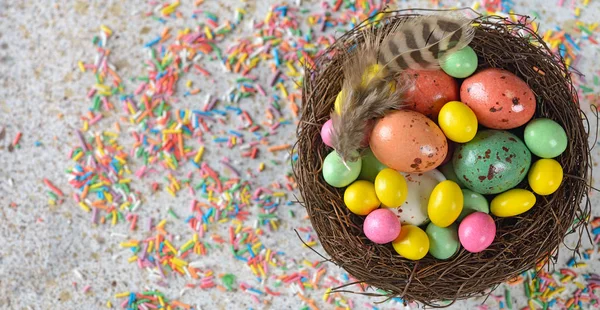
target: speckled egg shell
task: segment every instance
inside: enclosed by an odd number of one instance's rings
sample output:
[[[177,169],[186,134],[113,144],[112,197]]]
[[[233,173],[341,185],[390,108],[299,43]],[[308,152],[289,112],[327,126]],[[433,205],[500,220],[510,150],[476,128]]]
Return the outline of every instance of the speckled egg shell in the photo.
[[[436,120],[440,110],[446,102],[459,100],[459,86],[456,80],[441,70],[429,71],[408,70],[407,73],[413,80],[414,84],[405,92],[405,96],[407,103],[409,109],[419,112],[434,120]]]
[[[386,166],[402,172],[425,172],[436,168],[443,162],[448,150],[448,145],[447,140],[440,128],[431,120],[422,114],[414,111],[406,110],[398,110],[390,113],[378,120],[374,127],[370,137],[370,146],[373,153],[378,160]]]
[[[486,127],[494,129],[512,129],[523,125],[529,121],[534,115],[536,108],[536,103],[535,96],[532,91],[526,83],[514,74],[505,70],[494,68],[489,68],[479,72],[464,80],[461,86],[460,93],[460,97],[461,101],[470,107],[476,115],[479,123]]]
[[[480,194],[494,194],[503,192],[514,187],[522,181],[527,175],[531,162],[531,154],[523,142],[516,136],[506,131],[490,130],[485,130],[477,133],[474,139],[469,142],[458,147],[453,156],[453,164],[456,175],[466,187]]]
[[[402,174],[407,182],[408,192],[406,200],[399,208],[391,208],[389,209],[395,213],[402,224],[409,224],[419,226],[429,222],[428,211],[427,213],[429,198],[435,186],[446,179],[440,171],[435,169],[424,173],[402,173]]]

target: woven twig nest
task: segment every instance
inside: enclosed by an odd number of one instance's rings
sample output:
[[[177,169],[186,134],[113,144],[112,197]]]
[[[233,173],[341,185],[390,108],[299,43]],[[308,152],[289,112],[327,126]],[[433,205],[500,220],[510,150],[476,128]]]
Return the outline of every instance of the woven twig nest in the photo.
[[[564,127],[570,140],[567,149],[558,159],[563,168],[565,177],[558,191],[548,196],[538,196],[536,205],[528,212],[512,218],[495,218],[497,229],[496,238],[489,248],[479,253],[471,253],[463,249],[450,259],[443,262],[428,255],[419,261],[410,261],[397,254],[390,244],[380,245],[367,240],[362,229],[364,217],[352,214],[343,203],[343,189],[332,188],[323,180],[321,168],[324,159],[331,150],[320,139],[320,129],[329,117],[336,97],[342,86],[343,51],[356,44],[363,44],[363,30],[388,32],[396,23],[418,16],[414,12],[396,11],[390,12],[375,26],[369,23],[363,23],[341,37],[315,62],[315,67],[306,68],[303,90],[303,103],[301,120],[298,129],[298,141],[295,147],[298,154],[294,169],[305,208],[324,248],[332,262],[343,268],[360,283],[377,288],[387,293],[382,295],[374,291],[366,294],[390,297],[400,297],[408,301],[415,301],[431,306],[447,306],[449,301],[484,295],[496,286],[534,267],[541,262],[555,262],[560,244],[568,233],[577,232],[580,239],[583,232],[583,223],[589,214],[589,203],[580,204],[587,195],[590,163],[585,116],[580,109],[578,98],[567,69],[562,58],[553,54],[540,37],[526,25],[526,17],[520,17],[520,23],[498,16],[480,16],[474,19],[476,34],[470,45],[479,57],[479,69],[491,67],[501,68],[514,73],[526,82],[537,96],[537,108],[534,118],[543,117],[553,119]],[[528,188],[526,180],[517,187]]]

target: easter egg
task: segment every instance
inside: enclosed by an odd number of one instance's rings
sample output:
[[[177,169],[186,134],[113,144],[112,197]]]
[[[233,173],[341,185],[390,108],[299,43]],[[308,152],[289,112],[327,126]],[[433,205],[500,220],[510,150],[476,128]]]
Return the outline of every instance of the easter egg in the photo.
[[[532,208],[535,205],[536,199],[535,195],[530,191],[523,189],[512,189],[510,190],[498,195],[492,199],[490,209],[492,214],[499,217],[509,217],[518,215],[526,212]]]
[[[392,245],[395,251],[403,257],[412,260],[418,260],[424,257],[429,250],[430,243],[427,234],[419,227],[412,225],[406,225],[401,228],[400,233],[396,239],[392,241]]]
[[[445,104],[439,112],[438,121],[439,126],[446,136],[449,139],[455,142],[464,143],[472,140],[477,132],[477,118],[472,110],[462,102],[456,101],[452,101]]]
[[[458,218],[458,221],[461,221],[467,216],[474,212],[481,212],[489,214],[489,204],[486,198],[482,195],[478,193],[472,191],[468,189],[462,189],[463,197],[464,201],[463,204],[463,208]]]
[[[360,172],[361,168],[361,161],[360,157],[357,161],[346,163],[348,167],[344,164],[341,158],[336,151],[331,151],[326,157],[323,163],[323,167],[322,172],[324,180],[330,185],[338,188],[347,186],[355,180],[358,176]]]
[[[437,184],[445,180],[445,178],[442,173],[435,169],[422,173],[402,173],[407,181],[408,194],[404,203],[399,208],[391,208],[390,210],[394,211],[399,221],[403,224],[409,224],[419,226],[430,221],[427,212],[429,199],[433,190]]]
[[[528,182],[533,191],[539,195],[549,195],[555,192],[559,187],[563,178],[563,170],[560,164],[555,159],[540,159],[533,164],[530,169],[528,175]]]
[[[525,128],[524,137],[525,143],[532,153],[541,158],[553,158],[558,156],[566,150],[568,142],[566,133],[562,126],[550,119],[544,118],[538,118],[529,122]]]
[[[453,164],[456,175],[466,187],[480,194],[494,194],[502,192],[514,187],[524,179],[529,169],[531,162],[531,154],[523,142],[516,136],[506,131],[488,130],[478,131],[473,140],[465,144],[460,145],[455,152],[453,158]]]
[[[344,190],[344,202],[347,208],[353,213],[359,215],[366,215],[379,207],[380,203],[379,199],[377,198],[374,185],[370,182],[362,180],[354,182]]]
[[[440,227],[448,227],[457,219],[461,212],[463,207],[463,195],[461,189],[455,182],[448,180],[441,182],[433,189],[428,204],[428,215],[432,223]]]
[[[451,160],[439,168],[439,171],[443,174],[446,179],[453,181],[458,184],[461,188],[465,188],[464,184],[462,182],[458,177],[455,172],[452,160]]]
[[[433,223],[429,223],[426,229],[426,233],[429,239],[430,246],[429,249],[429,253],[435,258],[444,260],[449,258],[455,254],[458,251],[460,244],[458,236],[457,225],[453,224],[447,227],[441,227],[437,226]]]
[[[329,120],[325,122],[321,129],[321,137],[324,144],[330,147],[332,147],[332,143],[331,138],[333,128],[333,124],[331,119],[329,119]]]
[[[458,82],[453,78],[441,70],[426,70],[422,71],[412,70],[407,70],[406,73],[412,80],[412,82],[404,94],[407,108],[421,113],[434,120],[437,119],[438,114],[443,105],[450,101],[459,100],[459,89]]]
[[[465,78],[471,75],[477,69],[478,63],[478,59],[476,54],[472,48],[466,45],[465,47],[455,52],[442,56],[440,63],[441,67],[445,73],[453,77],[458,78]]]
[[[482,212],[474,212],[463,219],[459,226],[458,234],[461,245],[469,252],[476,253],[483,251],[490,246],[494,239],[496,234],[496,228],[495,223],[491,216]]]
[[[344,93],[343,95],[343,91],[340,91],[336,97],[334,104],[334,110],[338,115],[341,114],[341,109]]]
[[[395,208],[401,205],[406,200],[408,188],[405,178],[398,172],[389,168],[385,168],[378,173],[375,179],[374,185],[377,196],[384,206],[390,208]]]
[[[379,172],[387,167],[380,162],[374,155],[370,149],[367,149],[362,156],[362,164],[361,171],[359,175],[359,179],[366,180],[373,182]]]
[[[377,121],[371,134],[370,141],[370,147],[377,159],[386,166],[402,172],[424,172],[434,169],[441,164],[446,155],[448,147],[447,140],[440,128],[432,121],[420,113],[408,110],[398,110],[390,113]]]
[[[460,95],[461,101],[470,107],[477,117],[479,124],[492,129],[512,129],[523,125],[529,121],[534,115],[536,108],[536,99],[530,87],[522,80],[514,74],[505,70],[494,68],[488,68],[477,73],[463,81],[460,91]]]
[[[363,225],[363,230],[367,238],[375,243],[383,244],[391,242],[397,238],[401,230],[401,226],[394,213],[388,209],[377,209],[368,214]]]
[[[376,77],[381,78],[383,77],[385,73],[384,70],[386,70],[383,65],[378,64],[374,64],[369,66],[368,66],[364,73],[362,77],[361,84],[363,86],[367,86],[367,85],[372,79]],[[390,93],[394,92],[396,88],[396,83],[394,82],[390,82],[389,85],[389,89]]]

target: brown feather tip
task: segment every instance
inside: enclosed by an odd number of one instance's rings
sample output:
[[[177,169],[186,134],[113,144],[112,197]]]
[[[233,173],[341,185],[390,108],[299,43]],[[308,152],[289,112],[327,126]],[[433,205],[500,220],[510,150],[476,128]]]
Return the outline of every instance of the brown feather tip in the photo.
[[[339,114],[334,110],[331,115],[333,124],[332,139],[333,146],[344,162],[349,161],[355,161],[360,157],[359,150],[364,147],[363,142],[369,133],[373,125],[372,121],[382,117],[391,110],[395,110],[404,108],[404,94],[411,84],[411,80],[408,76],[403,74],[401,78],[401,84],[396,82],[395,77],[390,75],[384,76],[379,75],[373,78],[365,85],[360,85],[357,87],[351,87],[352,79],[346,79],[344,83],[341,110]],[[394,92],[390,88],[390,83],[397,83]]]

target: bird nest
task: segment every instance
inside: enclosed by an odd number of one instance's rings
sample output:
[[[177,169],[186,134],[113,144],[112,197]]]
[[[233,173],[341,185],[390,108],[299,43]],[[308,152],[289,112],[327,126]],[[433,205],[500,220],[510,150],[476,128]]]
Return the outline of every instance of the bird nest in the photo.
[[[307,67],[304,75],[302,116],[297,131],[298,140],[295,146],[298,156],[294,169],[302,199],[312,224],[330,261],[341,267],[358,281],[351,283],[378,288],[378,291],[367,291],[362,294],[382,296],[389,298],[397,297],[435,307],[446,306],[457,300],[489,294],[493,288],[542,263],[548,263],[548,269],[557,260],[559,247],[567,234],[576,233],[580,241],[585,229],[584,222],[589,215],[588,184],[591,168],[587,120],[581,110],[576,92],[571,81],[571,75],[561,56],[553,54],[541,37],[530,27],[526,16],[517,16],[518,22],[498,16],[478,16],[474,19],[475,35],[470,45],[479,57],[479,69],[491,67],[505,69],[517,75],[527,83],[536,95],[537,106],[534,118],[549,118],[561,124],[569,137],[568,148],[557,160],[563,168],[565,177],[559,189],[550,196],[538,196],[536,204],[529,212],[510,218],[495,218],[497,232],[494,242],[483,252],[471,253],[462,248],[452,258],[442,261],[428,255],[419,261],[410,261],[397,254],[390,244],[376,244],[366,239],[362,228],[364,217],[353,215],[343,203],[343,190],[327,185],[322,176],[322,166],[324,159],[331,150],[320,139],[320,129],[330,116],[336,96],[342,87],[344,56],[355,44],[364,44],[364,31],[389,32],[396,24],[420,15],[414,11],[385,12],[385,17],[376,22],[364,22],[342,36],[315,61],[313,67]],[[345,292],[348,285],[335,289]],[[517,187],[528,188],[526,181]]]

